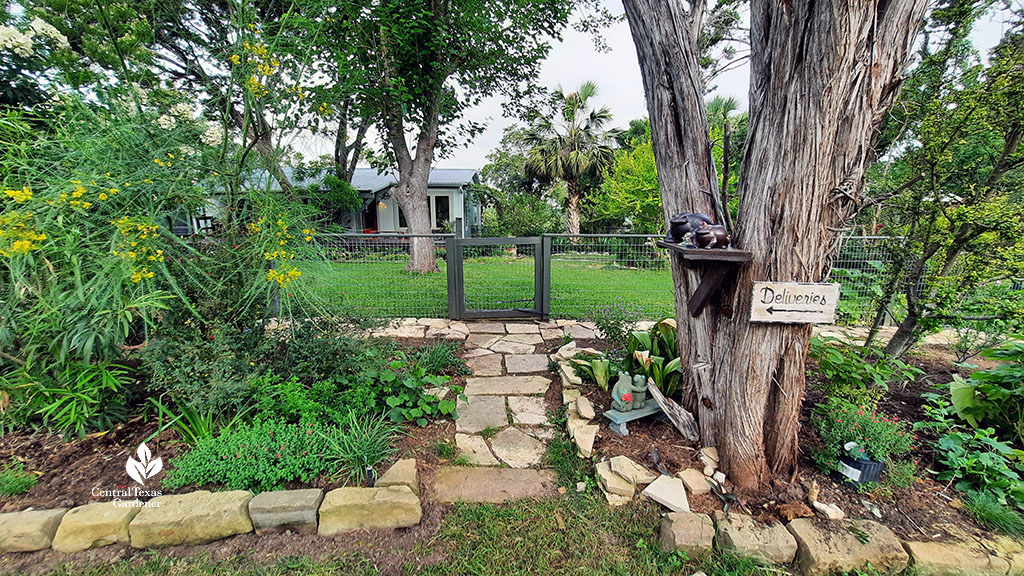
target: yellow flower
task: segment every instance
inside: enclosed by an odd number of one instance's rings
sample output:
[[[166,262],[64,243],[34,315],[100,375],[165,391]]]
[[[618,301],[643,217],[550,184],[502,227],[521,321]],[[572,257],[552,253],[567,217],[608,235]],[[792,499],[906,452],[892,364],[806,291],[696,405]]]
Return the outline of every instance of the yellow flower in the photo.
[[[86,190],[83,186],[79,185],[78,186],[77,185],[72,193],[72,197],[75,198],[79,198],[83,196],[86,192]]]
[[[104,193],[100,193],[98,196],[98,198],[100,201],[104,201],[108,199],[108,195]]]
[[[27,186],[25,186],[20,190],[5,190],[4,193],[13,199],[17,202],[24,202],[32,198],[33,194]]]
[[[93,204],[89,202],[85,202],[83,203],[82,204],[82,208],[85,209],[90,209]]]
[[[308,235],[304,237],[305,242],[311,242],[312,238],[312,237]]]
[[[14,242],[11,246],[11,250],[16,253],[26,253],[32,249],[33,247],[32,243],[26,240],[19,240]]]
[[[230,58],[230,59],[233,64],[238,65],[241,63],[241,59],[239,55],[237,54],[233,54]]]

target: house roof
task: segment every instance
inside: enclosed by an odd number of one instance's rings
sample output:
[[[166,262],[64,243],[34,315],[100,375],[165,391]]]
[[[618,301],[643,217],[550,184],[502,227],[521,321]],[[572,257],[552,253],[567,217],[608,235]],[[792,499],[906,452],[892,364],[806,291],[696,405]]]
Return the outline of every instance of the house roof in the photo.
[[[397,170],[380,171],[370,168],[357,168],[353,176],[352,184],[355,189],[361,192],[377,192],[394,186],[398,181]],[[478,171],[471,169],[432,169],[428,178],[428,186],[437,187],[459,187],[473,183],[479,183]],[[271,177],[267,171],[261,170],[249,178],[250,183],[257,187],[267,186],[269,180],[269,189],[278,189],[278,182]],[[283,170],[293,185],[303,187],[318,183],[322,180],[322,174],[317,176],[300,180],[296,180],[293,168],[284,166]]]
[[[376,192],[394,186],[398,181],[397,172],[393,170],[384,172],[369,168],[357,168],[353,176],[352,183],[353,187],[360,191]],[[428,186],[443,187],[457,187],[479,182],[477,171],[472,169],[432,169],[428,177]]]

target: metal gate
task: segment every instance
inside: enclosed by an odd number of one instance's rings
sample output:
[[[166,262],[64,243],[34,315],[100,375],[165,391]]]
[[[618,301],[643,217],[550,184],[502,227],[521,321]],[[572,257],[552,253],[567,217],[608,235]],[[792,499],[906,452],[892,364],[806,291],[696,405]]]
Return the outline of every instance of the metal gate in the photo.
[[[547,318],[550,313],[550,267],[551,239],[544,237],[518,237],[513,238],[447,238],[446,243],[449,318],[455,319],[502,318]]]

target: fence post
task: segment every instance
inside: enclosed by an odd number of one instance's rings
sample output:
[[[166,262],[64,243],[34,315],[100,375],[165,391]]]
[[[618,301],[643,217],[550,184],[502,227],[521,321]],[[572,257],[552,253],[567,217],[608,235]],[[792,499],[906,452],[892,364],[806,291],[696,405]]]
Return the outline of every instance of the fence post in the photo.
[[[461,292],[460,288],[462,273],[462,247],[457,238],[449,237],[445,239],[447,267],[447,281],[448,313],[449,319],[456,320],[461,320],[462,318],[460,302],[464,302],[464,296]]]
[[[546,320],[550,317],[550,300],[551,292],[550,288],[551,272],[551,255],[552,239],[549,235],[541,234],[541,254],[537,255],[541,263],[541,274],[538,280],[538,284],[535,289],[540,293],[540,303],[538,309],[543,319]]]

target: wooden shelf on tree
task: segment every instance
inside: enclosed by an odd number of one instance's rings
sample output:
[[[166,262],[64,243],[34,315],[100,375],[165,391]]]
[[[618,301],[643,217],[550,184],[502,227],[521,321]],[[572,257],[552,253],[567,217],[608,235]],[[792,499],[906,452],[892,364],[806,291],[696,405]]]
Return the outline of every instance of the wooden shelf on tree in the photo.
[[[677,257],[681,258],[684,265],[690,268],[700,267],[702,271],[700,284],[690,297],[687,305],[689,313],[693,317],[699,316],[709,301],[721,288],[725,279],[730,276],[734,276],[739,267],[753,259],[752,252],[730,248],[724,249],[706,249],[685,247],[677,244],[658,241],[657,245],[668,250]]]

